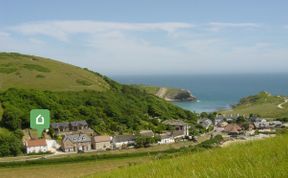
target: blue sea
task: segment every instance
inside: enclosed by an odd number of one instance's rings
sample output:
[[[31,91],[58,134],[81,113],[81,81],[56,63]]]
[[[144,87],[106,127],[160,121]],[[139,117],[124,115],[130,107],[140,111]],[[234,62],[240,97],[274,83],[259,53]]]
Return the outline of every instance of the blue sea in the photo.
[[[185,109],[198,112],[212,112],[221,109],[231,108],[231,105],[238,103],[241,98],[246,96],[258,94],[258,92],[265,91],[272,93],[274,95],[288,95],[288,74],[243,74],[223,75],[217,74],[219,75],[144,75],[142,76],[138,75],[132,76],[134,75],[109,76],[120,83],[129,84],[141,84],[158,86],[182,88],[190,90],[194,96],[198,98],[198,102],[175,102],[175,104]]]

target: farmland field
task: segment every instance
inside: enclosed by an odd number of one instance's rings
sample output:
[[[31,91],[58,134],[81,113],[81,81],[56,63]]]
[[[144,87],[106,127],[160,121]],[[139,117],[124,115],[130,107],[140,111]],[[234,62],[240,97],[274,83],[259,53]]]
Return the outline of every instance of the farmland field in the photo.
[[[232,177],[242,178],[251,177],[260,178],[277,177],[281,178],[288,177],[288,134],[272,138],[240,144],[231,145],[231,146],[223,148],[218,148],[197,153],[190,153],[186,155],[169,159],[157,160],[151,162],[122,169],[118,169],[108,173],[96,174],[89,176],[92,177],[118,177],[116,178],[125,177],[143,177],[147,178],[154,177],[159,177],[164,178],[171,177],[200,177],[198,178],[211,177],[215,178]]]

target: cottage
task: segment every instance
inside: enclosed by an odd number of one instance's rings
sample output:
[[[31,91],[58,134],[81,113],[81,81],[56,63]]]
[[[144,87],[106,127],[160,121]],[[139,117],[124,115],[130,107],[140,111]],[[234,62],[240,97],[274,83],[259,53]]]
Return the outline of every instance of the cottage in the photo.
[[[86,129],[90,128],[88,127],[88,123],[84,120],[80,120],[82,121],[76,121],[70,122],[70,126],[72,131],[77,131]]]
[[[234,136],[238,135],[242,129],[239,125],[234,123],[235,124],[229,124],[224,128],[224,132],[228,133],[229,135]]]
[[[48,147],[45,139],[37,139],[33,140],[30,140],[26,141],[26,152],[27,154],[36,153],[44,153],[48,151]]]
[[[222,121],[218,123],[217,126],[223,128],[224,128],[229,124],[225,121]]]
[[[55,134],[59,134],[61,132],[68,132],[70,130],[69,126],[69,122],[64,122],[60,123],[52,123],[50,124],[52,129],[54,130]]]
[[[154,132],[151,130],[142,130],[138,133],[142,136],[147,137],[154,137]]]
[[[171,132],[167,132],[159,135],[160,137],[160,141],[158,141],[158,144],[165,144],[174,143],[175,141],[175,140]]]
[[[92,139],[92,148],[98,151],[101,151],[110,150],[112,146],[111,143],[112,137],[110,136],[94,136]]]
[[[65,135],[62,140],[61,145],[62,150],[65,152],[74,152],[83,151],[83,152],[91,150],[91,138],[86,134],[74,134],[70,135]]]
[[[204,118],[200,120],[199,119],[198,124],[199,124],[204,128],[207,130],[213,123],[210,119],[206,118]]]
[[[133,135],[117,135],[113,137],[112,141],[114,149],[119,149],[131,146],[134,146],[136,137]]]
[[[215,125],[217,125],[225,120],[224,116],[222,115],[217,115],[215,119]]]
[[[280,121],[272,121],[268,123],[270,124],[269,125],[272,127],[282,127],[282,122]]]
[[[264,129],[269,128],[269,122],[268,122],[264,119],[260,119],[262,120],[257,120],[253,123],[256,129]]]
[[[182,120],[178,120],[170,119],[172,120],[167,120],[163,122],[163,124],[168,126],[170,127],[170,131],[175,132],[175,131],[179,131],[180,134],[180,132],[183,134],[179,135],[178,136],[178,137],[182,136],[181,137],[189,136],[189,125],[183,121]]]
[[[89,127],[86,121],[84,120],[80,121],[75,121],[68,123],[70,122],[55,123],[51,123],[51,129],[52,127],[56,135],[63,135],[72,134],[83,133],[91,136],[94,135],[94,131],[91,129]]]

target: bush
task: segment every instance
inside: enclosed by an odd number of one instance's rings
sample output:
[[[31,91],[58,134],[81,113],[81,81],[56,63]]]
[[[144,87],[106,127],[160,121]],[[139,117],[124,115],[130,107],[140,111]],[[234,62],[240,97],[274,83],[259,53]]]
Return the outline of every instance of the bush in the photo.
[[[11,132],[5,129],[0,129],[0,155],[1,157],[6,156],[16,156],[22,153],[23,149],[23,146],[20,138],[18,138]]]

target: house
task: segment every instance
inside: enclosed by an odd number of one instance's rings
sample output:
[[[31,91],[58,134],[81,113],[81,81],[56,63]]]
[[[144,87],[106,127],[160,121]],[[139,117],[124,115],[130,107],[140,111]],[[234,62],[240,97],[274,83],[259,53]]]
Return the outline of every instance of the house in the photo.
[[[138,133],[142,136],[147,137],[154,137],[154,132],[151,130],[142,130]]]
[[[65,135],[70,134],[83,133],[92,136],[94,133],[95,132],[91,129],[89,127],[86,121],[84,120],[80,121],[74,121],[69,123],[69,122],[56,123],[52,123],[50,124],[54,131],[56,135]]]
[[[70,122],[70,127],[72,131],[77,131],[87,129],[89,128],[88,123],[84,120],[80,120],[82,121],[76,121]]]
[[[115,149],[120,149],[125,148],[130,146],[134,146],[136,137],[134,136],[136,135],[118,135],[114,136],[112,140],[114,150]]]
[[[262,129],[269,128],[269,121],[268,123],[265,119],[261,119],[259,120],[255,120],[255,122],[253,123],[256,129]]]
[[[168,126],[170,127],[170,131],[174,132],[178,132],[182,134],[177,136],[180,137],[190,136],[189,135],[189,125],[183,121],[182,120],[178,120],[170,119],[171,120],[166,120],[163,122],[162,122],[163,124]]]
[[[33,140],[30,140],[26,141],[26,152],[27,154],[36,153],[44,153],[48,151],[48,147],[45,139],[37,139]]]
[[[207,130],[213,123],[210,119],[206,118],[202,118],[204,119],[200,119],[198,122],[198,124],[199,124],[204,128]]]
[[[111,143],[112,137],[107,135],[102,135],[104,136],[96,136],[92,137],[92,148],[98,151],[103,151],[112,149],[112,147]]]
[[[220,123],[224,121],[225,119],[223,115],[217,115],[215,119],[215,124],[216,126]]]
[[[70,135],[66,135],[62,138],[61,147],[64,152],[74,152],[83,151],[83,152],[91,150],[91,138],[86,134],[72,134]]]
[[[223,128],[224,128],[229,124],[225,121],[222,121],[218,123],[217,126]]]
[[[171,132],[167,132],[159,135],[160,137],[160,141],[158,141],[158,144],[165,144],[174,143],[175,141],[175,140]]]
[[[55,141],[57,140],[52,140],[46,139],[47,147],[49,152],[54,153],[60,148],[60,145]]]
[[[270,127],[282,127],[282,122],[280,121],[273,121],[269,122]]]
[[[57,136],[60,132],[66,132],[70,131],[69,122],[63,122],[61,123],[51,123],[50,125],[51,127],[54,131]]]
[[[224,128],[224,132],[228,133],[228,135],[235,136],[239,134],[242,129],[238,124],[232,123],[234,124],[229,124]]]

